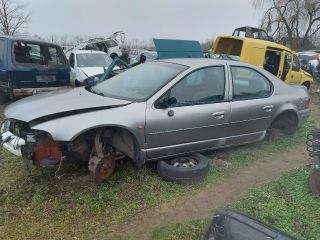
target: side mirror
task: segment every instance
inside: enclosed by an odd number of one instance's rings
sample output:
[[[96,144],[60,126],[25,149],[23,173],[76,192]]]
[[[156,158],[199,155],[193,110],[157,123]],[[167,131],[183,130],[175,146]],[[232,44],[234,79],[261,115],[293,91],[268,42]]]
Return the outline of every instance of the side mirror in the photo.
[[[175,97],[171,97],[167,98],[168,97],[164,97],[159,101],[157,102],[156,107],[161,109],[165,109],[168,108],[173,105],[177,103],[177,99]]]
[[[177,99],[174,97],[170,97],[167,101],[167,103],[169,107],[176,104],[177,103]]]

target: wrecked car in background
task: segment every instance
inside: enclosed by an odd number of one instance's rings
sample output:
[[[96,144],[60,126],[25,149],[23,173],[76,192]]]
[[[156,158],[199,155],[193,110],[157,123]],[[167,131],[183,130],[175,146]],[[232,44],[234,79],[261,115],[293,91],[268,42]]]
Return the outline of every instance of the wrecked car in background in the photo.
[[[14,37],[10,36],[0,36],[0,103],[4,103],[8,98],[12,100],[12,99],[35,94],[39,92],[50,91],[65,88],[69,88],[70,80],[70,68],[65,56],[59,46],[54,44],[41,41]]]
[[[114,33],[110,36],[106,38],[97,38],[89,39],[88,41],[81,43],[76,46],[72,48],[69,48],[68,51],[75,50],[91,50],[102,51],[108,54],[111,58],[120,57],[122,56],[122,51],[119,44],[123,44],[125,40],[125,34],[123,31],[119,31]]]
[[[266,35],[266,32],[260,29],[248,27],[243,27],[235,30],[232,36],[218,36],[212,46],[211,52],[214,54],[225,54],[234,57],[239,57],[241,61],[256,65],[268,71],[282,80],[290,84],[296,84],[303,85],[309,89],[313,81],[313,77],[302,69],[297,54],[289,48],[271,41],[272,39]]]
[[[83,81],[89,78],[89,81],[93,77],[97,77],[104,73],[104,69],[108,67],[111,64],[112,60],[106,52],[87,50],[73,50],[66,53],[66,56],[69,62],[71,69],[70,77],[70,81],[73,86],[82,86]]]
[[[173,168],[194,169],[200,167],[201,158],[195,158],[181,165],[179,156],[207,150],[227,147],[260,141],[274,129],[279,129],[288,134],[292,133],[305,122],[310,113],[310,98],[305,87],[288,85],[264,70],[255,66],[240,62],[208,59],[190,59],[172,59],[148,62],[130,69],[92,87],[85,87],[33,96],[16,102],[8,106],[5,111],[5,120],[1,128],[3,146],[16,155],[21,154],[26,162],[32,161],[37,167],[59,166],[63,163],[80,163],[88,166],[96,179],[106,179],[114,170],[116,161],[122,154],[131,158],[135,166],[140,167],[150,161],[158,161],[162,178],[166,176],[165,167],[169,165]]]

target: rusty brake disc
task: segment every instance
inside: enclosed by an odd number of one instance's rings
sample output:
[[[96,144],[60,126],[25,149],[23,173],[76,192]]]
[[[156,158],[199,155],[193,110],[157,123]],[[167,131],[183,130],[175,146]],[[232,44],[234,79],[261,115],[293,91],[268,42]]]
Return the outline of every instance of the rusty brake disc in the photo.
[[[96,180],[104,180],[111,176],[115,168],[115,158],[114,156],[110,154],[111,155],[106,155],[100,160],[95,169],[94,175]]]

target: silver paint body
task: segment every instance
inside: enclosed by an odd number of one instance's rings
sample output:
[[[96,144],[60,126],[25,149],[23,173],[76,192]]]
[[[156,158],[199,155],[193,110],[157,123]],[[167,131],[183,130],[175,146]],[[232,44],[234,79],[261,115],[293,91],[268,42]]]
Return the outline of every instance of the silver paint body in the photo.
[[[307,90],[303,87],[288,85],[262,69],[251,65],[239,62],[207,59],[170,59],[165,61],[188,66],[188,69],[182,72],[145,102],[134,102],[109,98],[93,94],[82,88],[75,89],[33,96],[13,103],[5,111],[4,117],[29,122],[34,119],[61,112],[97,107],[112,106],[112,108],[72,115],[51,120],[35,125],[31,128],[48,132],[54,140],[67,142],[72,141],[81,134],[91,129],[110,126],[123,128],[131,132],[135,138],[140,148],[140,158],[144,161],[155,160],[186,153],[226,147],[254,142],[263,139],[267,129],[275,118],[285,111],[290,110],[296,112],[298,116],[299,126],[310,116],[310,110],[304,108],[304,103],[309,97]],[[224,65],[225,71],[225,102],[165,109],[157,109],[154,105],[157,100],[173,86],[191,72],[199,68]],[[256,70],[268,78],[274,87],[273,94],[267,98],[238,101],[232,101],[232,81],[229,66],[245,66]],[[175,111],[173,116],[167,116],[170,110]],[[272,109],[267,108],[272,105]]]

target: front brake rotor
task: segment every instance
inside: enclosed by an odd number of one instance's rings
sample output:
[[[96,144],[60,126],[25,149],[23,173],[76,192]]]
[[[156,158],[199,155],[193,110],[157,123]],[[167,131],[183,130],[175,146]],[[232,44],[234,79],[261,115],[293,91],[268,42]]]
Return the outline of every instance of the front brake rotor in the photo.
[[[310,175],[308,180],[309,186],[309,187],[312,193],[317,196],[320,196],[320,169],[318,169],[314,170]]]
[[[100,160],[96,166],[94,173],[95,179],[98,180],[104,180],[111,176],[115,168],[115,158],[114,156],[110,154],[111,155],[106,155]]]

